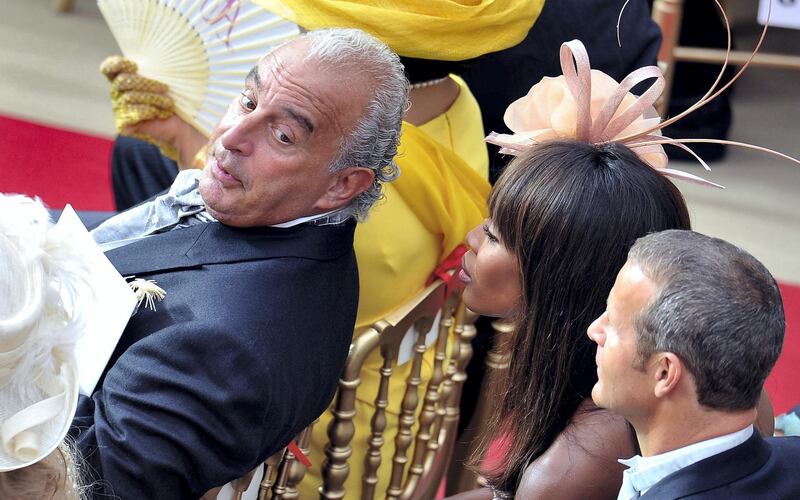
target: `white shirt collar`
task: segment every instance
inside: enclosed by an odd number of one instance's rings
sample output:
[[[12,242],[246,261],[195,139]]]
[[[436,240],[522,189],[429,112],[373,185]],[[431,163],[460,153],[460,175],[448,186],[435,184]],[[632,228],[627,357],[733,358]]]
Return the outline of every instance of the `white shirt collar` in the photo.
[[[623,474],[623,483],[617,500],[628,500],[632,498],[637,498],[638,494],[643,494],[666,476],[695,463],[733,448],[741,444],[751,437],[754,431],[753,426],[749,425],[743,429],[735,432],[703,441],[661,454],[648,457],[642,457],[638,455],[628,459],[619,459],[620,463],[629,467]]]
[[[291,227],[310,221],[323,218],[336,212],[342,209],[335,209],[324,213],[308,216],[302,217],[289,221],[282,223],[272,225],[269,227],[283,228],[287,228]]]

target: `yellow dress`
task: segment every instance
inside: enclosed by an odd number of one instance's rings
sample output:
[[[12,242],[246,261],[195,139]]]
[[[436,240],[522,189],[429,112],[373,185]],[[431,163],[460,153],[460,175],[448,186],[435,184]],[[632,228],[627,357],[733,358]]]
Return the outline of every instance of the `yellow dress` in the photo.
[[[359,266],[360,294],[356,332],[384,317],[419,292],[435,267],[463,241],[468,231],[480,224],[487,214],[488,182],[488,154],[484,144],[480,112],[474,97],[461,79],[452,77],[462,87],[459,96],[447,112],[418,127],[404,122],[397,161],[402,173],[395,182],[386,186],[384,199],[373,208],[367,221],[357,227],[354,244]],[[351,443],[354,452],[346,485],[346,498],[359,498],[371,418],[380,378],[381,358],[377,353],[365,362],[357,395],[355,423],[356,432]],[[395,369],[389,387],[388,419],[375,498],[382,498],[388,485],[399,411],[411,362]],[[315,426],[309,455],[312,465],[300,485],[300,498],[317,498],[330,414],[326,413]],[[434,352],[431,348],[423,359],[422,386],[431,378]]]

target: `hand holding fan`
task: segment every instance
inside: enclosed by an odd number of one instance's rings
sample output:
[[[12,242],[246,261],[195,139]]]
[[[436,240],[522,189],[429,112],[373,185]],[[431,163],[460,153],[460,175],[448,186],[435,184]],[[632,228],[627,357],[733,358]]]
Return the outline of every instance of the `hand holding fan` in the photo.
[[[98,0],[98,5],[125,57],[137,63],[140,75],[169,85],[168,95],[175,102],[176,114],[209,137],[232,100],[242,89],[245,76],[261,57],[273,47],[298,35],[300,31],[298,26],[256,5],[249,0]]]

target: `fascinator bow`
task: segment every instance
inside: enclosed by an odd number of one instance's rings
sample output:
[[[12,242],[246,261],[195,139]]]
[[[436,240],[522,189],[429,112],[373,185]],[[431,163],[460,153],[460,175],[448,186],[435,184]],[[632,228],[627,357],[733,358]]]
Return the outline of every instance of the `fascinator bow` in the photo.
[[[514,134],[499,134],[492,132],[485,140],[501,147],[500,153],[516,155],[543,141],[562,139],[575,139],[596,144],[622,142],[653,168],[663,175],[699,184],[721,188],[723,186],[683,171],[667,168],[667,157],[660,142],[653,145],[652,141],[664,141],[687,150],[697,158],[706,170],[711,170],[705,162],[684,145],[660,135],[658,128],[661,121],[653,105],[666,87],[664,77],[658,66],[648,66],[635,70],[618,83],[604,72],[591,69],[588,55],[583,43],[577,39],[561,44],[560,59],[563,75],[558,77],[546,77],[532,87],[528,94],[512,103],[506,110],[504,121]],[[656,79],[645,92],[638,97],[630,92],[636,85],[651,79]]]
[[[771,0],[769,4],[767,18],[756,46],[747,60],[727,83],[717,88],[726,70],[731,47],[731,32],[727,16],[719,0],[714,0],[727,29],[727,54],[715,81],[703,97],[681,113],[662,121],[653,106],[664,89],[664,76],[656,66],[649,66],[633,71],[619,83],[603,72],[591,69],[587,52],[579,39],[562,44],[560,58],[563,75],[555,78],[546,77],[532,87],[528,94],[510,105],[504,117],[506,124],[514,133],[509,135],[492,133],[485,140],[501,147],[500,152],[516,155],[542,141],[558,139],[575,139],[597,144],[619,142],[627,146],[658,172],[664,175],[704,185],[722,188],[723,186],[682,171],[666,168],[667,158],[662,146],[668,144],[682,148],[693,156],[707,170],[711,169],[686,143],[715,143],[741,147],[766,153],[800,164],[800,160],[771,149],[756,145],[721,139],[698,138],[674,139],[661,135],[660,129],[676,122],[713,100],[732,85],[749,66],[762,44],[768,28],[771,15]],[[652,78],[657,80],[639,97],[629,91],[640,83]]]

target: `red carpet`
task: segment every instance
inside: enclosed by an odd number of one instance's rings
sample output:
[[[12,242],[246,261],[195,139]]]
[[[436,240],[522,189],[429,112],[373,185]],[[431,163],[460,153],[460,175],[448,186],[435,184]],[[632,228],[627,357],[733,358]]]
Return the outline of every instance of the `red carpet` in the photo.
[[[17,119],[0,116],[0,157],[2,161],[0,168],[0,192],[12,192],[38,196],[51,208],[62,208],[67,203],[71,203],[77,210],[114,210],[110,179],[109,160],[113,141],[108,139],[36,124]]]
[[[776,415],[783,413],[800,403],[800,344],[800,286],[781,284],[781,289],[784,305],[787,326],[782,353],[777,363],[765,384],[766,390],[770,397]]]
[[[113,199],[110,186],[109,159],[113,142],[108,139],[36,124],[17,119],[0,116],[0,156],[2,163],[0,178],[0,192],[15,192],[38,196],[51,208],[61,208],[68,202],[78,209],[91,210],[113,210]],[[782,354],[772,374],[767,381],[766,387],[772,401],[776,414],[783,412],[800,402],[800,385],[798,369],[800,365],[800,286],[781,285],[786,310],[787,330]]]

